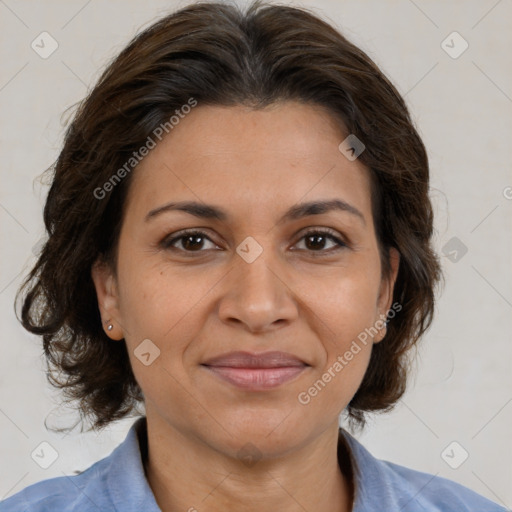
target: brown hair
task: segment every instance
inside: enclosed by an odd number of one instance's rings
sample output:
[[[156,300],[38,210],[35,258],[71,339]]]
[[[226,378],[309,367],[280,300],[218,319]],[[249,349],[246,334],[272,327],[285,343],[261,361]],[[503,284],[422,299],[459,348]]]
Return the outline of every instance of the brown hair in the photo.
[[[439,261],[431,246],[433,214],[429,196],[429,165],[424,145],[412,123],[404,100],[374,62],[330,25],[304,9],[255,2],[245,10],[225,3],[204,2],[193,4],[163,18],[136,36],[105,70],[88,97],[83,100],[65,134],[64,146],[56,162],[46,171],[52,171],[51,185],[43,212],[48,238],[36,263],[17,293],[24,292],[20,321],[28,331],[42,336],[49,381],[64,390],[67,397],[78,401],[82,418],[90,417],[97,429],[130,413],[144,399],[131,368],[125,343],[112,343],[103,330],[90,266],[101,256],[115,270],[119,234],[132,173],[128,173],[99,200],[96,191],[103,186],[160,125],[166,123],[176,110],[194,98],[201,105],[247,105],[257,109],[285,100],[295,100],[327,108],[347,134],[355,134],[367,147],[358,159],[370,169],[372,188],[372,209],[384,274],[390,270],[387,248],[395,247],[402,255],[393,298],[402,308],[389,323],[384,341],[374,346],[368,369],[359,389],[346,409],[352,424],[363,427],[367,411],[389,410],[404,393],[409,365],[408,352],[432,323],[436,285],[442,276]]]

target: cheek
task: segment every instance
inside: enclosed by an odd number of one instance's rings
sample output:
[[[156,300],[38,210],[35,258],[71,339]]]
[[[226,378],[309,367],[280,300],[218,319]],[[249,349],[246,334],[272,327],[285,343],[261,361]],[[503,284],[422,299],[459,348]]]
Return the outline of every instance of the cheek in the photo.
[[[147,399],[167,403],[172,388],[173,401],[186,401],[186,394],[181,396],[182,387],[177,383],[185,382],[187,378],[184,368],[184,356],[187,348],[198,335],[203,321],[198,316],[201,312],[201,303],[211,286],[207,282],[191,281],[157,268],[143,270],[143,265],[137,267],[134,260],[131,268],[125,267],[125,285],[122,290],[122,298],[121,313],[126,342],[134,374]]]
[[[305,308],[313,311],[312,319],[316,318],[326,335],[330,333],[333,342],[327,346],[331,348],[335,346],[342,350],[347,341],[355,337],[366,328],[370,327],[376,321],[379,276],[371,264],[360,264],[338,268],[322,269],[322,275],[301,275],[297,280],[296,285],[297,295],[303,298]]]
[[[331,284],[315,288],[315,293],[308,292],[308,302],[314,314],[310,315],[311,327],[319,341],[319,348],[316,368],[309,381],[301,388],[297,397],[298,402],[314,415],[319,414],[329,417],[340,414],[358,390],[369,363],[372,347],[372,334],[371,327],[375,324],[376,304],[376,290],[372,283],[353,275],[339,280],[335,285]]]
[[[164,344],[174,352],[182,348],[206,320],[212,300],[222,301],[222,297],[216,297],[216,285],[223,286],[220,282],[226,274],[225,269],[173,267],[164,262],[150,264],[147,259],[132,256],[119,261],[119,279],[122,284],[121,303],[121,321],[126,332],[125,338],[132,347],[147,338],[156,340],[159,345]],[[330,352],[335,349],[345,351],[344,346],[375,322],[378,279],[370,254],[356,256],[345,266],[309,266],[305,268],[290,268],[285,270],[289,300],[295,302],[303,324],[316,331],[322,341],[326,341],[326,348]]]
[[[120,305],[121,313],[129,338],[135,343],[137,339],[152,338],[162,341],[173,334],[180,326],[187,317],[195,314],[199,311],[201,302],[213,285],[213,280],[208,277],[208,273],[197,271],[195,274],[183,266],[173,266],[163,258],[151,256],[143,252],[139,254],[136,250],[125,250],[125,257],[120,257],[118,267],[119,280],[122,284]]]
[[[318,402],[324,405],[329,401],[334,409],[343,401],[353,396],[363,378],[371,355],[372,339],[377,333],[374,326],[378,318],[377,303],[379,276],[369,265],[364,268],[346,267],[320,280],[317,275],[313,281],[302,277],[302,288],[304,292],[306,311],[310,309],[313,314],[309,314],[310,327],[315,333],[321,344],[323,355],[318,361],[318,369],[311,384],[316,388],[311,390],[312,396],[321,392],[322,396]]]

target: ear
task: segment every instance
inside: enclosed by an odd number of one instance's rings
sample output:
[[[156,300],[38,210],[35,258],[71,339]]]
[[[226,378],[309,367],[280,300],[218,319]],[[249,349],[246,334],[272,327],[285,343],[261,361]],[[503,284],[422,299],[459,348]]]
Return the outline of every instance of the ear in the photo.
[[[390,271],[388,275],[382,277],[377,304],[377,309],[379,316],[376,320],[376,325],[380,332],[374,339],[374,343],[378,343],[385,337],[386,331],[386,325],[384,324],[388,312],[392,305],[394,288],[399,269],[400,259],[400,254],[396,248],[390,247],[389,251]]]
[[[109,265],[99,259],[92,265],[91,272],[91,276],[93,280],[96,291],[98,304],[102,320],[102,325],[104,330],[109,337],[114,340],[120,340],[124,338],[123,330],[120,322],[121,318],[117,283],[112,270]],[[110,324],[112,326],[109,331]]]

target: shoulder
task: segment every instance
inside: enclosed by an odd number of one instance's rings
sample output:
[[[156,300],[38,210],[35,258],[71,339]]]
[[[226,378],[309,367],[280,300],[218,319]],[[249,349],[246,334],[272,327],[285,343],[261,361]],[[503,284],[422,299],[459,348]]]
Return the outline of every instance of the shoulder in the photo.
[[[468,488],[451,480],[431,474],[415,470],[387,461],[375,458],[366,448],[347,432],[340,428],[340,436],[344,437],[349,447],[354,477],[355,493],[355,500],[353,512],[375,512],[385,510],[401,510],[409,512],[507,512],[507,509],[482,496]]]
[[[141,451],[144,447],[139,444],[141,440],[145,444],[145,417],[133,424],[124,441],[114,449],[112,453],[94,464],[78,475],[57,477],[31,485],[0,503],[0,512],[80,512],[90,510],[100,510],[104,512],[119,510],[126,512],[136,511],[155,512],[159,510],[144,473]]]
[[[391,489],[403,503],[402,507],[408,504],[409,510],[423,510],[445,512],[508,512],[505,508],[462,485],[446,478],[412,469],[386,461],[381,461],[383,473],[387,473],[387,479],[391,484]]]
[[[97,462],[78,475],[57,477],[41,481],[29,486],[0,503],[0,512],[21,512],[25,511],[36,512],[51,512],[57,511],[65,512],[78,510],[101,509],[105,506],[104,478],[109,464],[109,456]]]

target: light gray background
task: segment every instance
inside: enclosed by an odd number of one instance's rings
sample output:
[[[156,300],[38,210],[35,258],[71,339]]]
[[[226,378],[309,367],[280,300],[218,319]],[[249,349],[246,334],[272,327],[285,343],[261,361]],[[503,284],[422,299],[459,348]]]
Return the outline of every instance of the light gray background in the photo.
[[[429,152],[432,174],[432,198],[436,211],[436,246],[439,251],[455,236],[469,249],[456,263],[442,256],[447,283],[437,307],[437,318],[422,342],[408,392],[392,414],[374,416],[360,440],[374,455],[409,467],[455,480],[508,507],[512,507],[512,314],[511,244],[512,222],[512,116],[512,71],[510,62],[512,6],[511,0],[467,1],[374,0],[364,1],[309,1],[289,3],[310,7],[330,20],[377,62],[405,97]],[[24,331],[13,314],[14,295],[24,273],[34,261],[32,250],[43,234],[42,209],[47,188],[34,179],[57,158],[64,130],[65,109],[84,97],[110,58],[116,55],[138,31],[166,13],[188,3],[169,1],[28,1],[0,0],[1,69],[0,74],[1,148],[0,228],[1,232],[0,312],[1,318],[0,395],[0,498],[6,497],[39,480],[80,471],[107,454],[123,439],[133,419],[122,421],[98,435],[74,433],[65,436],[46,431],[43,422],[46,417],[70,419],[70,414],[58,406],[58,396],[45,381],[40,340]],[[49,58],[43,59],[31,49],[31,43],[42,31],[48,31],[60,46]],[[39,468],[30,455],[43,440],[51,443],[59,456],[47,470]],[[452,469],[440,455],[455,440],[470,456],[458,469]],[[440,45],[455,30],[469,43],[469,48],[455,60]],[[460,42],[447,40],[453,52],[460,48]],[[461,448],[455,448],[451,460],[459,458]]]

